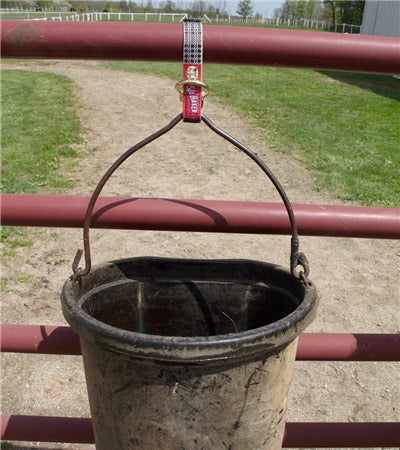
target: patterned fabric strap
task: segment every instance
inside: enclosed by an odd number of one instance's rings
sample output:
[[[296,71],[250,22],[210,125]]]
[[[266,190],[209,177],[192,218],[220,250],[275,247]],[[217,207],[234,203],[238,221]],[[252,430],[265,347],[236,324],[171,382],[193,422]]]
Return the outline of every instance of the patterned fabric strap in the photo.
[[[200,19],[184,19],[184,26],[183,64],[183,119],[187,122],[200,122],[202,105],[202,88],[201,84],[202,78],[203,40],[202,25]],[[188,83],[187,81],[193,81],[193,84]]]

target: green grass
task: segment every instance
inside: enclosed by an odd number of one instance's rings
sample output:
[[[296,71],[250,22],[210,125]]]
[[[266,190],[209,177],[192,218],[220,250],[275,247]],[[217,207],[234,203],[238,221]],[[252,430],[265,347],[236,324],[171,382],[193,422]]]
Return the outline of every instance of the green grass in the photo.
[[[70,181],[57,170],[64,163],[66,158],[78,156],[72,145],[80,142],[80,124],[76,114],[77,107],[75,103],[72,83],[68,78],[54,74],[16,70],[3,70],[1,82],[2,102],[2,128],[1,145],[2,151],[1,186],[3,192],[11,193],[24,192],[37,192],[38,188],[48,187],[57,188],[64,188],[70,185]]]
[[[63,17],[70,16],[73,14],[70,12],[62,12],[58,11],[48,12],[38,12],[34,11],[26,12],[4,12],[3,10],[0,14],[0,19],[5,20],[18,20],[37,19],[42,18]]]
[[[57,191],[71,185],[71,181],[58,170],[62,166],[64,175],[68,168],[68,160],[78,155],[72,145],[81,141],[80,135],[81,127],[76,113],[77,107],[75,102],[72,83],[68,78],[53,74],[15,70],[3,70],[1,81],[1,117],[2,121],[1,146],[2,152],[1,183],[2,193],[25,193],[36,192],[40,189],[49,188]],[[1,231],[2,251],[3,255],[13,254],[16,247],[25,246],[31,243],[24,230],[13,227],[3,227]]]
[[[6,227],[2,226],[0,232],[1,242],[2,246],[1,249],[1,257],[10,256],[14,255],[17,248],[20,247],[27,247],[32,245],[32,241],[25,229],[21,227],[17,227],[11,226]]]
[[[211,65],[205,65],[203,79],[211,85],[212,93],[220,101],[236,108],[239,113],[255,125],[264,139],[278,151],[285,152],[302,161],[306,167],[313,171],[317,188],[326,188],[337,198],[354,202],[361,205],[392,207],[400,207],[400,122],[400,81],[389,76],[331,72],[320,72],[311,70],[229,65]],[[113,62],[107,65],[113,69],[165,75],[174,80],[181,79],[181,65],[172,63]],[[237,134],[237,130],[227,130]]]

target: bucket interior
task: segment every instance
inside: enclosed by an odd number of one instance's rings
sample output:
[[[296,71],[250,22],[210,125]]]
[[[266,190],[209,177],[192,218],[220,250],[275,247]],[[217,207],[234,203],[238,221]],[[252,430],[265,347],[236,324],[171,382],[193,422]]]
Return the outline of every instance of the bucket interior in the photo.
[[[294,293],[284,287],[256,280],[236,280],[157,279],[137,279],[130,277],[102,284],[88,290],[80,299],[81,308],[92,317],[111,326],[126,330],[153,335],[187,337],[219,335],[246,331],[270,324],[284,318],[295,310],[301,301]]]

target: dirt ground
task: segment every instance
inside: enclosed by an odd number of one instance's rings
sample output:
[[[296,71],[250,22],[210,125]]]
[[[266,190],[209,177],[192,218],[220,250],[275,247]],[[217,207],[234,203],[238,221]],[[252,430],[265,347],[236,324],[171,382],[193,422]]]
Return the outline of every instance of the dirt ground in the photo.
[[[76,180],[75,185],[67,194],[89,195],[105,170],[125,149],[163,126],[181,110],[172,80],[109,70],[99,62],[53,61],[47,65],[37,64],[23,67],[66,75],[75,81],[75,93],[80,103],[79,114],[85,130],[85,141],[79,146],[84,158],[76,160],[76,169],[69,175]],[[181,123],[170,133],[137,154],[120,168],[105,187],[103,195],[220,199],[266,201],[279,201],[268,180],[251,161],[203,125]],[[397,333],[400,327],[399,312],[400,245],[396,241],[384,240],[301,237],[301,246],[310,261],[312,279],[318,287],[321,298],[318,317],[308,330],[314,332]],[[288,421],[395,421],[399,420],[400,388],[398,366],[393,363],[297,362],[289,400]],[[71,262],[82,241],[81,229],[31,229],[33,243],[31,247],[19,248],[14,256],[2,259],[2,274],[8,281],[3,293],[2,322],[12,323],[65,325],[59,302],[61,287],[71,272]],[[91,235],[94,263],[130,256],[144,255],[210,258],[245,258],[268,261],[288,266],[290,237],[286,236],[264,236],[134,231],[94,230]],[[90,416],[80,357],[4,354],[2,362],[2,401],[4,413],[40,415]],[[295,160],[268,147],[262,142],[254,129],[234,112],[211,98],[206,100],[205,113],[217,124],[256,151],[280,179],[292,202],[333,204],[340,202],[313,188],[312,176]],[[15,443],[14,449],[41,448],[89,449],[95,446],[29,443]]]

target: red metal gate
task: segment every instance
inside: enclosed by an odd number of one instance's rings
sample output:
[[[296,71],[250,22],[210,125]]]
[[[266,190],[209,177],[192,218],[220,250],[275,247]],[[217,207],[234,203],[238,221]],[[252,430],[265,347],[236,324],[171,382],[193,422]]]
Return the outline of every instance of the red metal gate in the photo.
[[[353,35],[349,36],[323,33],[224,27],[212,26],[205,30],[206,62],[236,63],[318,68],[381,73],[398,73],[400,68],[399,39]],[[2,21],[2,57],[176,60],[181,58],[181,30],[179,26],[145,24],[65,23]],[[112,228],[286,234],[290,230],[282,205],[240,202],[196,201],[173,203],[167,200],[150,199],[133,202],[119,198],[101,198],[97,208],[107,212],[98,217],[93,226]],[[376,208],[294,205],[300,233],[308,235],[381,238],[400,239],[400,210]],[[287,423],[283,447],[315,448],[320,447],[398,447],[400,443],[400,425],[392,423]],[[374,334],[326,334],[306,333],[300,337],[297,359],[313,361],[400,361],[400,335]],[[2,195],[2,219],[4,225],[81,227],[88,198],[56,196]],[[93,435],[90,419],[63,417],[46,417],[2,415],[2,439],[51,442],[93,443]],[[67,327],[8,325],[2,325],[2,351],[7,352],[58,354],[80,354],[79,338]],[[213,210],[226,220],[221,224],[216,224],[189,204]],[[149,223],[149,211],[153,215]]]

